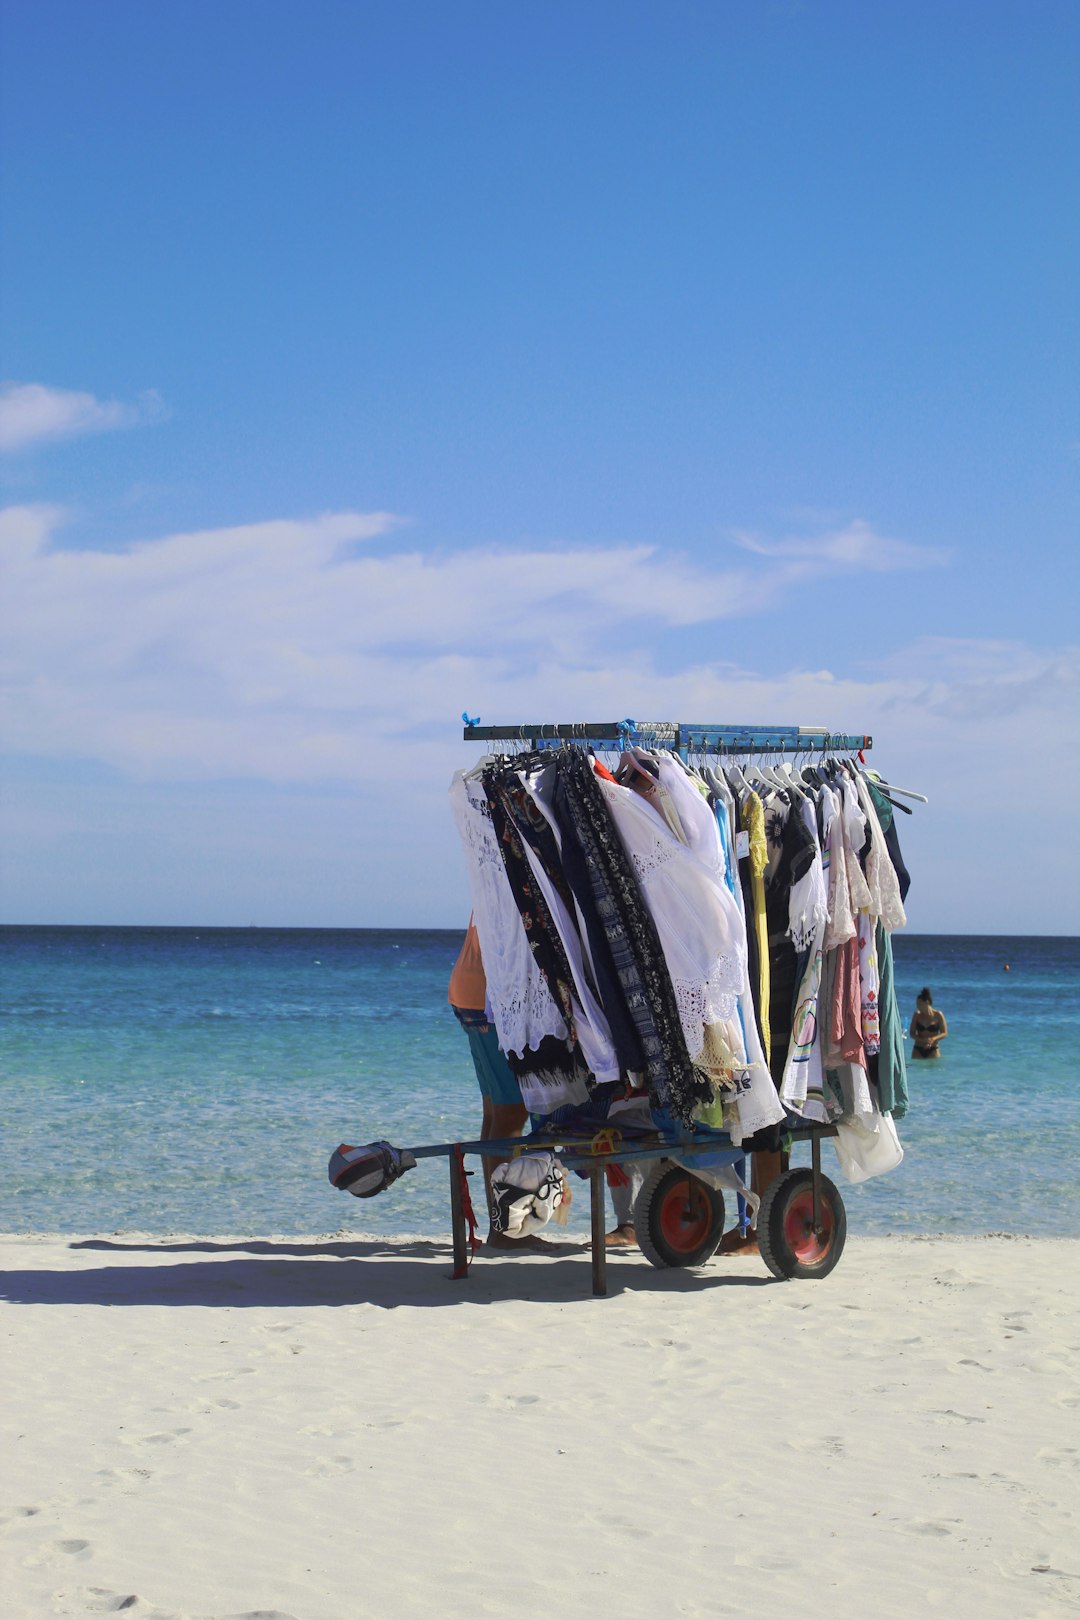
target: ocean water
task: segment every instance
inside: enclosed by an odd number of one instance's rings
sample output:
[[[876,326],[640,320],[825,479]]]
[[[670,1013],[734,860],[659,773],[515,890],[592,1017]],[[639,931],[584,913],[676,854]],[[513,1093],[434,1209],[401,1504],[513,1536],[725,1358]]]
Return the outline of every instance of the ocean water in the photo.
[[[444,999],[461,934],[441,931],[7,927],[0,931],[0,1231],[298,1234],[350,1230],[447,1234],[447,1161],[426,1161],[382,1196],[361,1202],[330,1187],[325,1166],[335,1145],[384,1137],[402,1146],[466,1139],[479,1134],[480,1102],[466,1043]],[[860,1188],[844,1184],[828,1144],[822,1162],[843,1189],[852,1233],[985,1231],[1080,1236],[1080,1110],[1075,1036],[1080,1025],[1080,939],[900,936],[896,936],[897,988],[906,1022],[920,986],[930,984],[951,1028],[940,1062],[910,1065],[911,1109],[900,1130],[907,1157],[895,1172]],[[587,1197],[576,1198],[570,1229],[587,1230]]]

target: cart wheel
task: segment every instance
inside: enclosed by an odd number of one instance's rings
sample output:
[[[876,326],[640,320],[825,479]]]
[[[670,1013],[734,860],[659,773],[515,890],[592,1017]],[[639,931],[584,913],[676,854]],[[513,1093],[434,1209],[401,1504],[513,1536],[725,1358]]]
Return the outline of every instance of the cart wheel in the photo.
[[[670,1161],[662,1160],[653,1167],[645,1181],[635,1205],[634,1215],[635,1233],[640,1248],[651,1263],[658,1267],[690,1267],[702,1264],[712,1256],[720,1241],[724,1227],[724,1202],[721,1192]]]
[[[813,1174],[810,1168],[801,1167],[784,1172],[765,1192],[758,1215],[758,1238],[761,1255],[772,1274],[779,1278],[821,1278],[829,1274],[838,1262],[845,1244],[847,1225],[845,1207],[836,1185],[822,1173],[820,1180],[820,1226],[815,1230],[813,1222]]]

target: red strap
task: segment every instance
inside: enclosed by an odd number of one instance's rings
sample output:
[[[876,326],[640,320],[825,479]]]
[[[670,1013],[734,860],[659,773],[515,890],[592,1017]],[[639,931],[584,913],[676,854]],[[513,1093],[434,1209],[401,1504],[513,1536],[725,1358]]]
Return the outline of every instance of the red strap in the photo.
[[[629,1176],[621,1164],[617,1162],[611,1162],[605,1168],[605,1174],[608,1186],[612,1188],[629,1186]]]
[[[456,1270],[452,1273],[452,1280],[457,1280],[467,1274],[472,1254],[481,1247],[482,1241],[478,1234],[478,1226],[472,1202],[468,1181],[469,1173],[465,1171],[463,1154],[460,1146],[455,1144],[451,1151],[460,1177],[462,1205],[468,1232],[469,1253],[467,1255],[464,1268]]]

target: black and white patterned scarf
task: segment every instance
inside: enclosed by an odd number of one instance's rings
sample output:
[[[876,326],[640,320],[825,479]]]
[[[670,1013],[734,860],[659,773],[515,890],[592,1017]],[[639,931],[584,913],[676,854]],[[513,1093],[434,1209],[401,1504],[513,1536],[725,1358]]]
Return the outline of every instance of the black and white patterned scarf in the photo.
[[[707,1077],[695,1069],[688,1054],[675,997],[658,934],[588,758],[579,749],[568,747],[556,753],[556,803],[569,819],[584,854],[596,904],[611,949],[621,989],[641,1040],[650,1097],[656,1107],[666,1107],[679,1123],[690,1124],[697,1104],[711,1102],[713,1093]]]

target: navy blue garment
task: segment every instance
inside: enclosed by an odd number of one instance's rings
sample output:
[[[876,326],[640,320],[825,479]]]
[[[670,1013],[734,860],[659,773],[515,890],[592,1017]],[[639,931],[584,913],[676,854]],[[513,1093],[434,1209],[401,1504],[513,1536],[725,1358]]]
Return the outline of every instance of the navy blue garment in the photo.
[[[568,1104],[557,1109],[544,1119],[542,1127],[545,1132],[551,1127],[576,1130],[582,1134],[593,1133],[604,1128],[609,1122],[612,1104],[642,1093],[623,1080],[595,1084],[587,1102],[578,1105]],[[624,1137],[650,1134],[654,1127],[616,1115],[617,1128]]]

